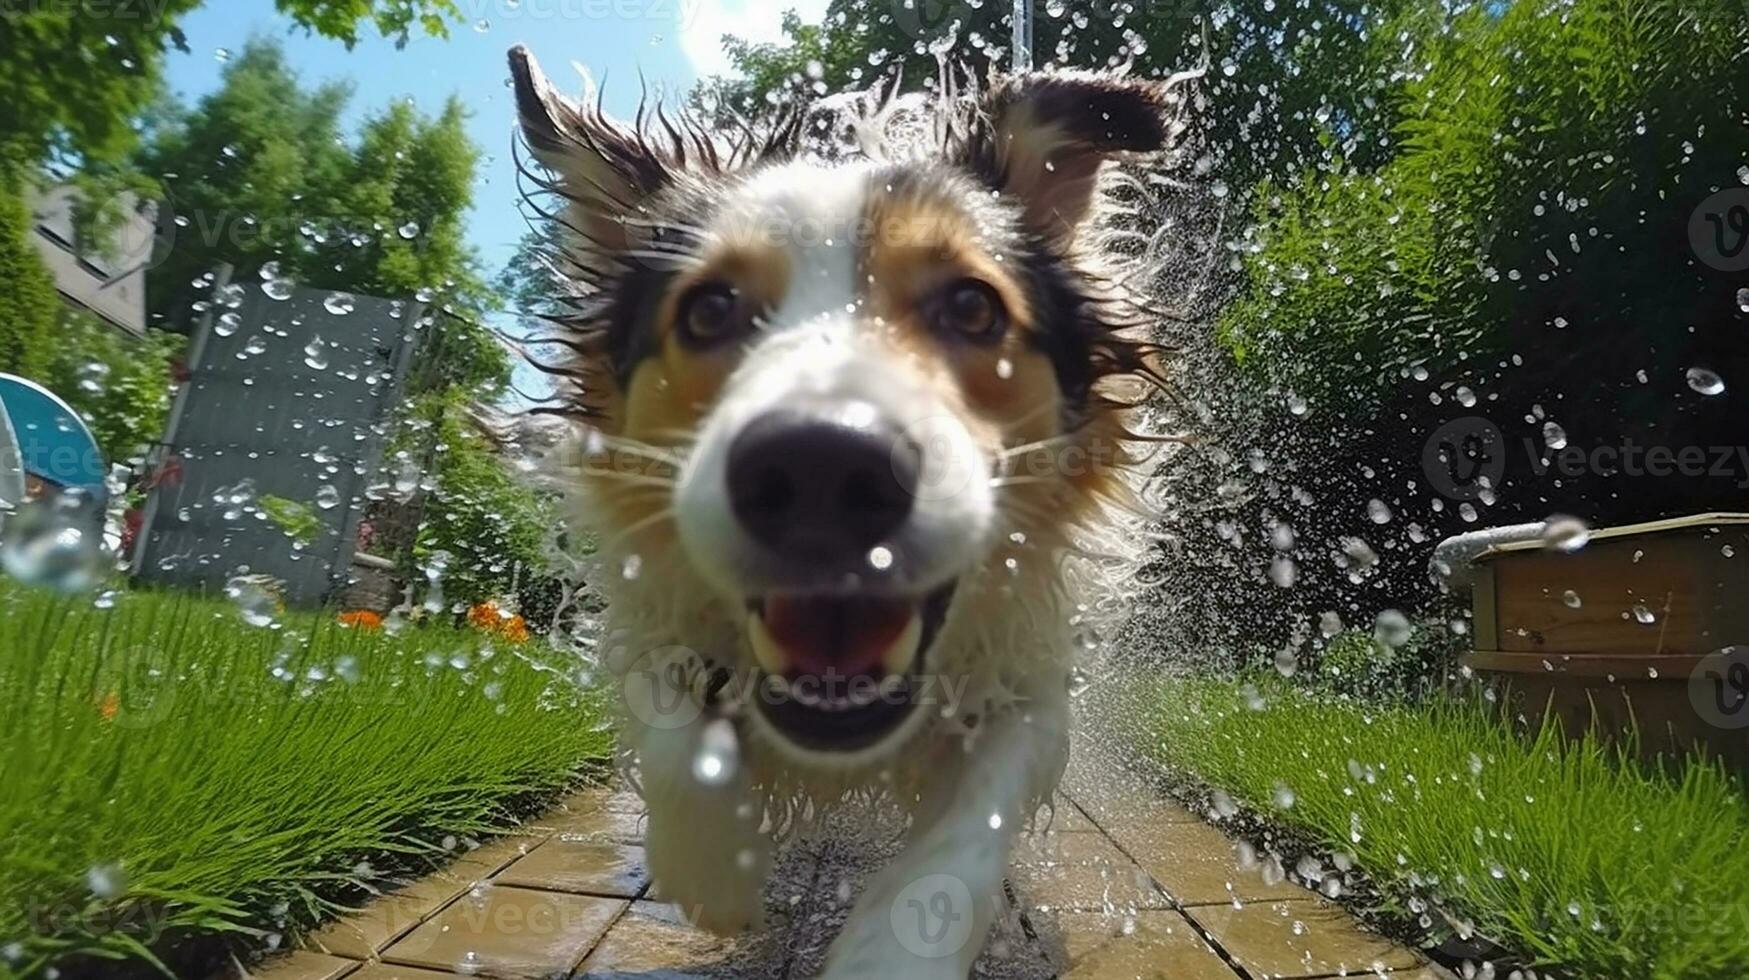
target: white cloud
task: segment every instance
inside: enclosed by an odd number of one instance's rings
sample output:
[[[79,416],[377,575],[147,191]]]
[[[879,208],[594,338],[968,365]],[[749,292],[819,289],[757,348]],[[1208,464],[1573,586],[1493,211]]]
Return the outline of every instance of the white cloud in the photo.
[[[781,26],[784,13],[792,9],[807,23],[819,23],[825,12],[828,0],[681,0],[681,26],[679,38],[682,49],[700,77],[732,73],[732,67],[721,43],[722,35],[729,34],[755,43],[783,41],[784,37]]]

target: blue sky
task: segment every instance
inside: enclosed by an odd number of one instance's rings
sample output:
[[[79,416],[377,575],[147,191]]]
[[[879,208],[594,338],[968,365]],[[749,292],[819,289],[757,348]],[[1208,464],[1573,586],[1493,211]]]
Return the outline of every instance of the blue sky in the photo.
[[[341,43],[304,35],[273,9],[273,0],[211,0],[182,21],[192,53],[171,53],[167,67],[168,85],[189,103],[217,87],[223,67],[221,50],[239,50],[253,34],[280,38],[306,84],[348,78],[356,86],[347,121],[350,126],[394,99],[411,98],[427,113],[435,113],[451,93],[458,93],[471,108],[470,133],[490,159],[482,168],[469,224],[470,237],[491,276],[502,266],[526,226],[518,210],[511,147],[513,115],[504,54],[512,44],[527,43],[559,86],[576,92],[582,85],[571,63],[583,63],[604,88],[609,111],[625,115],[636,105],[640,70],[652,86],[683,93],[700,77],[727,70],[718,39],[726,32],[757,40],[776,40],[783,10],[794,9],[806,19],[818,21],[826,0],[456,0],[469,17],[445,39],[416,37],[401,51],[388,41],[369,36],[349,51]]]

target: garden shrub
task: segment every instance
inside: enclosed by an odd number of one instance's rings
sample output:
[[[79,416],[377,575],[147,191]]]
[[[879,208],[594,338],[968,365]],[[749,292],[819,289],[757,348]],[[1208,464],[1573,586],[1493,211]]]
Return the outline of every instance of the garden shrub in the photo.
[[[132,337],[80,310],[66,309],[60,314],[56,342],[45,371],[37,379],[66,400],[91,428],[106,458],[115,464],[139,455],[162,436],[173,394],[172,363],[185,347],[185,337],[154,330],[143,337]]]
[[[37,379],[50,365],[56,345],[56,325],[62,306],[54,281],[29,241],[32,224],[30,211],[4,165],[0,165],[0,371]]]

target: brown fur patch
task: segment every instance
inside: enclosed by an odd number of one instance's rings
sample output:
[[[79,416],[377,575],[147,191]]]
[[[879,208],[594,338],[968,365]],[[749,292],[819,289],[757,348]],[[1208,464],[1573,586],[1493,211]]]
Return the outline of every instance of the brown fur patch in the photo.
[[[626,399],[623,434],[647,442],[668,445],[690,438],[714,404],[725,381],[738,361],[739,344],[731,341],[704,351],[687,346],[676,338],[680,302],[690,289],[704,283],[720,283],[738,290],[757,310],[774,308],[787,290],[790,272],[786,255],[779,249],[755,240],[730,238],[713,247],[698,266],[673,279],[658,304],[654,324],[658,337],[655,354],[639,364],[632,374]]]
[[[980,422],[998,427],[1001,445],[1017,445],[1055,435],[1061,397],[1050,361],[1028,340],[1036,327],[1025,287],[979,243],[974,222],[951,206],[920,198],[876,193],[869,203],[869,223],[875,232],[862,257],[869,309],[891,328],[896,344],[924,361],[946,366],[960,399]],[[933,295],[963,277],[985,281],[999,295],[1011,321],[1008,332],[995,344],[960,342],[936,335],[921,312]]]

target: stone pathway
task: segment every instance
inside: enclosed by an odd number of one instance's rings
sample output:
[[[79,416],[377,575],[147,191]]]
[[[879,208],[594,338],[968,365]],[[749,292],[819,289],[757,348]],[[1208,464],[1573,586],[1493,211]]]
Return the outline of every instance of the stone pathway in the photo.
[[[647,882],[640,839],[640,802],[629,793],[600,788],[582,791],[517,834],[471,851],[445,870],[391,894],[305,938],[304,948],[268,961],[250,974],[257,980],[426,980],[459,975],[587,980],[738,978],[742,980],[804,980],[817,975],[864,874],[883,863],[892,846],[807,838],[786,849],[766,894],[772,928],[754,937],[726,942],[689,928],[666,906],[646,899]],[[1238,843],[1101,759],[1098,746],[1082,742],[1054,810],[1022,841],[1010,881],[1010,914],[998,926],[976,973],[993,980],[1253,980],[1349,976],[1439,980],[1451,977],[1415,952],[1368,933],[1341,908],[1289,882],[1266,883],[1258,870],[1242,868]]]

